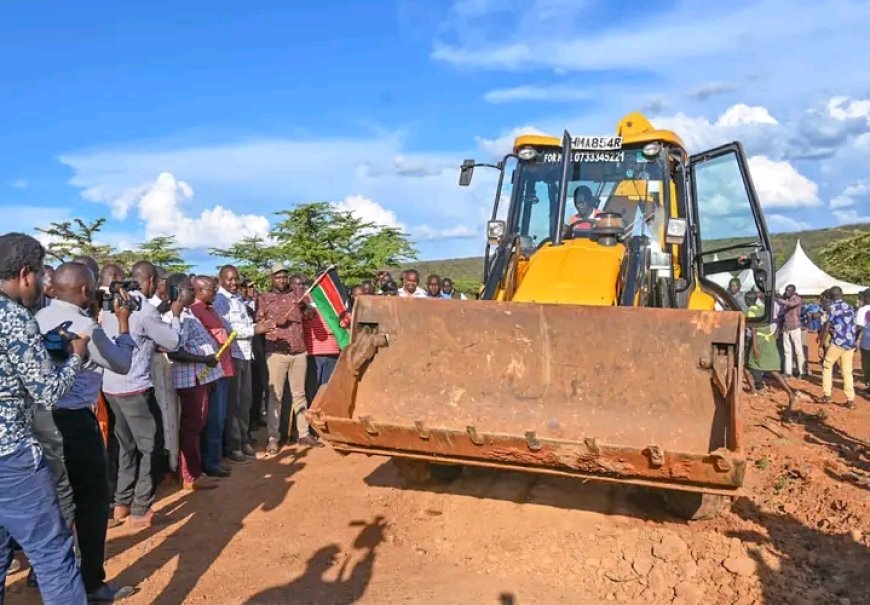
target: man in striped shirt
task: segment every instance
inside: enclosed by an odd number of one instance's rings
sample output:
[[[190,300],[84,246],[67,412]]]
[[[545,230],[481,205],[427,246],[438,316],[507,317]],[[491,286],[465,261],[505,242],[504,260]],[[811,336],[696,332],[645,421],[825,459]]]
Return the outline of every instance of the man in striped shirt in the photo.
[[[327,383],[336,365],[340,351],[337,340],[323,320],[319,311],[315,307],[303,315],[303,326],[305,342],[308,355],[308,375],[307,396],[310,404],[320,387]]]
[[[201,438],[207,417],[209,392],[224,375],[216,357],[217,344],[206,329],[189,308],[195,301],[192,281],[184,274],[178,273],[167,277],[167,289],[176,291],[183,307],[181,317],[181,346],[177,351],[168,354],[173,363],[172,368],[173,385],[177,389],[181,404],[180,433],[180,460],[183,488],[190,491],[216,488],[216,483],[203,472],[201,452]],[[171,320],[171,314],[167,313],[163,320]]]

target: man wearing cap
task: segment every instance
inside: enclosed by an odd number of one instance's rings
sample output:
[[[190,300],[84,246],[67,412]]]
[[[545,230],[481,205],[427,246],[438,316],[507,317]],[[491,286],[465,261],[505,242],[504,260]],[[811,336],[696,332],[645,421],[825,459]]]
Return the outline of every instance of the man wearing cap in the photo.
[[[298,284],[291,287],[289,272],[284,263],[277,263],[271,267],[272,291],[260,295],[256,318],[257,323],[267,323],[275,328],[266,333],[266,359],[269,372],[269,391],[267,420],[268,442],[266,453],[271,456],[277,454],[280,435],[280,419],[285,380],[289,381],[293,403],[292,412],[296,420],[300,446],[316,446],[321,444],[310,434],[309,426],[304,414],[307,408],[305,388],[307,368],[307,350],[303,331],[304,289]]]

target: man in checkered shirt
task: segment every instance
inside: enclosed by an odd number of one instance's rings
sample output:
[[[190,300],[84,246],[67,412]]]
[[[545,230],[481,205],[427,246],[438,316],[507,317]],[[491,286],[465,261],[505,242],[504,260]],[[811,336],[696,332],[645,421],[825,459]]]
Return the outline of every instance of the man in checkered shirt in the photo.
[[[172,370],[173,385],[178,391],[181,407],[180,430],[180,464],[184,489],[192,491],[216,488],[217,483],[203,472],[201,454],[201,436],[207,416],[209,393],[215,382],[224,376],[222,369],[216,358],[217,344],[206,329],[189,309],[194,300],[194,292],[191,280],[185,274],[172,274],[166,281],[167,291],[177,290],[183,309],[180,317],[181,325],[181,344],[178,350],[167,355],[173,361]],[[171,319],[171,312],[163,316],[168,323]],[[200,378],[204,371],[206,377]]]

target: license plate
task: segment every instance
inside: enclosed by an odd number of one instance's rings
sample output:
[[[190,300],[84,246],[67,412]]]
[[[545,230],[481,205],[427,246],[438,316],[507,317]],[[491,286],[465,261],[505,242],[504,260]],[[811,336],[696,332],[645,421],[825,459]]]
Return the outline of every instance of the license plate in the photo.
[[[617,150],[622,149],[622,137],[616,136],[577,136],[572,138],[572,149],[577,150],[590,150],[594,151]]]

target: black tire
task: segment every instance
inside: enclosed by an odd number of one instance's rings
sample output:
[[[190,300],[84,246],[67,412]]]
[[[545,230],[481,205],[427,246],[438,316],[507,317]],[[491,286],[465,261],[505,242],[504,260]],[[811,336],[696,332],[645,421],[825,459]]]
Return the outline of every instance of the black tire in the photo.
[[[462,466],[458,465],[429,463],[421,460],[394,458],[393,462],[403,482],[409,485],[444,484],[453,481],[461,474]]]
[[[665,494],[665,505],[670,512],[687,521],[712,519],[717,517],[730,506],[732,498],[728,496],[669,490]]]

